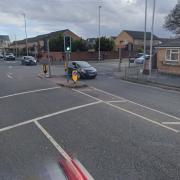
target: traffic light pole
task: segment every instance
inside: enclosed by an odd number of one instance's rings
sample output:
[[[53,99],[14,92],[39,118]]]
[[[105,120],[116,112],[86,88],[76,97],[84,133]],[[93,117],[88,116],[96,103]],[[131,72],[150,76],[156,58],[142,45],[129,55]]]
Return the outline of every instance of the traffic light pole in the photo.
[[[68,72],[68,64],[70,60],[71,45],[71,37],[69,36],[64,36],[64,51],[66,54],[66,62],[65,67],[66,73],[65,71],[66,74],[67,82],[69,82],[69,77],[70,79]]]

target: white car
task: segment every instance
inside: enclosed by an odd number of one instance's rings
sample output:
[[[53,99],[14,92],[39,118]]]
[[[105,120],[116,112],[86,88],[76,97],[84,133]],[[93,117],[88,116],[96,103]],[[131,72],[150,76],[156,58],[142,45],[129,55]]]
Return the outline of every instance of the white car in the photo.
[[[15,60],[15,57],[13,53],[6,53],[4,59],[4,60],[8,60],[6,61],[11,60]]]
[[[21,62],[22,65],[37,65],[37,60],[32,56],[23,56]]]
[[[144,55],[143,55],[140,57],[135,59],[134,62],[136,64],[143,64],[144,62],[145,58],[147,61],[150,57],[150,55],[145,55],[145,57],[144,59]]]

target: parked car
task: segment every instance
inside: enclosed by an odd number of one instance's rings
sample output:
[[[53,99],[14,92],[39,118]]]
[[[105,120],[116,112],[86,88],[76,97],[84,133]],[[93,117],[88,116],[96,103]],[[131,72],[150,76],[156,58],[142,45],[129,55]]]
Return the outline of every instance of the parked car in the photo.
[[[150,57],[150,55],[145,55],[145,59],[143,54],[141,57],[135,59],[134,62],[136,64],[143,64],[146,58],[147,61]]]
[[[144,55],[143,53],[137,53],[134,57],[130,57],[129,60],[130,63],[134,63],[135,59],[140,57]]]
[[[13,60],[15,60],[15,57],[13,53],[6,53],[4,57],[4,60],[8,61]]]
[[[21,60],[21,64],[24,65],[37,65],[37,60],[32,56],[23,56]]]
[[[73,69],[74,70],[77,70],[78,72],[78,78],[95,78],[97,75],[97,70],[88,63],[89,62],[83,61],[71,61],[73,62],[69,62],[68,67],[68,73],[71,74],[72,74]]]
[[[0,53],[0,59],[3,59],[4,58],[3,54]]]

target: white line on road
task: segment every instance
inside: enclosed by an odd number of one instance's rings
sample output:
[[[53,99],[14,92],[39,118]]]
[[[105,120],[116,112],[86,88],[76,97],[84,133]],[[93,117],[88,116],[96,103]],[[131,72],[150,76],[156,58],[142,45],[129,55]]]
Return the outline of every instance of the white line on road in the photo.
[[[66,152],[56,141],[47,131],[39,122],[35,121],[34,122],[36,125],[46,137],[54,146],[59,152],[66,160],[71,161],[72,158],[66,153]],[[94,179],[90,174],[85,168],[79,161],[76,161],[81,169],[82,170],[83,170],[88,177],[88,180],[94,180]]]
[[[179,131],[173,128],[171,128],[155,121],[144,116],[140,115],[136,113],[134,113],[130,111],[120,107],[112,104],[102,100],[101,101],[106,104],[120,110],[128,113],[133,115],[137,117],[141,117],[140,118],[152,123],[164,128],[165,128],[174,132],[178,133]],[[79,93],[89,97],[94,98],[94,97],[90,95],[75,89],[72,89],[75,91]],[[101,99],[95,98],[98,100],[99,100]]]
[[[115,100],[113,101],[104,101],[106,102],[111,103],[115,103],[128,102],[125,100]]]
[[[43,127],[38,123],[40,122],[35,121],[34,122],[41,131],[47,138],[54,146],[60,153],[65,159],[70,160],[72,159],[70,157],[63,149],[54,139]]]
[[[8,72],[6,75],[9,79],[13,79],[13,78]]]
[[[34,90],[26,91],[18,93],[7,95],[5,96],[1,96],[0,99],[8,98],[11,97],[21,95],[33,93],[45,91],[57,89],[58,89],[62,88],[58,86],[55,87],[42,89],[38,89]]]
[[[37,121],[47,118],[58,115],[64,113],[78,109],[79,109],[90,106],[101,103],[102,101],[100,100],[98,101],[82,105],[77,106],[70,108],[62,110],[49,114],[42,116],[29,120],[19,123],[5,127],[0,129],[0,132],[3,132],[17,127],[21,126]]]
[[[161,114],[167,116],[171,118],[173,118],[180,121],[180,118],[166,113],[152,108],[146,106],[135,102],[124,98],[113,94],[100,89],[94,88],[96,87],[91,87],[96,90],[104,93],[115,97],[117,98],[121,98],[125,100],[126,100],[126,101],[131,103],[142,107],[150,110]]]
[[[169,125],[167,124],[172,125],[180,125],[180,122],[162,122],[162,124],[166,124]]]

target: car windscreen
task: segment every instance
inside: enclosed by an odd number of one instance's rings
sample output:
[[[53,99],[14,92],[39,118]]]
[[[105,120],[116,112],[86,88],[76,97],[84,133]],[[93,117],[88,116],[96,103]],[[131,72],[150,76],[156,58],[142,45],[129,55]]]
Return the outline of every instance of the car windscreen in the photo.
[[[82,68],[86,68],[92,66],[88,63],[83,61],[81,62],[75,63],[78,65]]]

